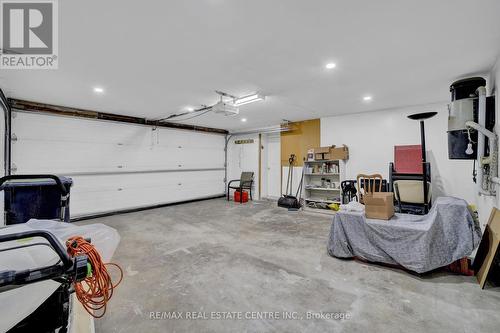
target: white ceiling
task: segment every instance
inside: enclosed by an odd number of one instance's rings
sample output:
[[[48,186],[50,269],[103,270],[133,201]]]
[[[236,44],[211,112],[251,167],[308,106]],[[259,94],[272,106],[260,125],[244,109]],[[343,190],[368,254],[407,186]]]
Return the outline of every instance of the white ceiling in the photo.
[[[59,1],[60,42],[59,69],[54,71],[4,70],[0,73],[0,82],[9,97],[135,116],[157,118],[181,111],[187,106],[197,106],[216,103],[215,89],[238,95],[259,91],[268,96],[267,101],[242,106],[237,117],[208,114],[189,122],[195,124],[235,130],[276,125],[283,119],[300,120],[325,116],[444,101],[449,99],[448,87],[453,80],[473,74],[489,72],[500,52],[500,0],[384,0],[335,0],[177,0],[159,1],[87,0],[83,1]],[[95,85],[104,87],[106,94],[96,95],[92,89]],[[336,62],[337,68],[327,71],[324,67],[327,62]],[[374,95],[371,103],[362,102],[362,97],[367,94]],[[245,124],[239,120],[243,117],[249,119]]]

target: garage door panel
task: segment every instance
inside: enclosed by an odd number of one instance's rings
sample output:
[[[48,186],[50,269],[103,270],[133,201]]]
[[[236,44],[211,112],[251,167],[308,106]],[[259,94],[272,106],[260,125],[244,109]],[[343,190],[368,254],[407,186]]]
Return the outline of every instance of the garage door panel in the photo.
[[[212,171],[176,172],[142,174],[124,174],[92,176],[72,176],[75,187],[72,189],[72,193],[85,192],[90,192],[102,189],[107,190],[133,189],[142,188],[166,187],[181,184],[187,186],[212,186],[212,184],[223,184],[220,178],[224,176],[223,170],[216,170]]]
[[[47,141],[73,143],[78,142],[96,144],[104,143],[115,145],[144,147],[150,145],[162,147],[211,147],[224,144],[224,136],[221,135],[159,127],[154,131],[151,126],[117,123],[94,120],[86,120],[81,118],[63,117],[28,113],[14,112],[12,123],[13,128],[16,128],[16,136],[22,137],[26,140],[32,140],[36,141],[42,138]],[[29,123],[35,125],[31,127],[24,126]],[[92,133],[99,133],[99,135],[88,135]],[[50,121],[50,128],[46,125]],[[82,127],[82,122],[86,123]]]
[[[221,180],[224,175],[223,171],[199,171],[195,172],[157,173],[142,175],[114,175],[92,176],[73,176],[74,186],[71,197],[72,214],[81,215],[90,208],[92,213],[112,211],[150,205],[154,205],[195,199],[222,194],[224,185]]]
[[[224,135],[165,128],[152,129],[152,127],[27,113],[15,112],[12,129],[16,139],[13,143],[12,158],[17,174],[40,173],[50,173],[72,177],[74,183],[71,194],[71,209],[73,217],[189,200],[224,194]]]
[[[12,158],[16,165],[19,173],[48,172],[66,172],[73,173],[83,169],[91,171],[113,171],[117,169],[132,170],[153,170],[187,168],[222,168],[224,164],[224,152],[220,147],[200,148],[144,147],[132,146],[134,147],[115,146],[108,144],[93,144],[77,142],[69,144],[63,144],[41,139],[27,141],[19,137],[13,145]],[[30,155],[26,154],[22,147],[30,146]],[[57,165],[53,162],[58,161]],[[36,164],[31,162],[35,160]]]

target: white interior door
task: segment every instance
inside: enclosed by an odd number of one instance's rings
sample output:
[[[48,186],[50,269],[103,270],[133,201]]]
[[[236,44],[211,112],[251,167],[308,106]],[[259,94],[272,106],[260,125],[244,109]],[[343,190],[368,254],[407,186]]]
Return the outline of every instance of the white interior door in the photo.
[[[267,168],[266,172],[267,176],[267,197],[275,199],[281,196],[280,186],[281,182],[281,165],[280,138],[280,134],[278,133],[276,134],[271,134],[267,135],[267,150],[266,148],[267,156]]]

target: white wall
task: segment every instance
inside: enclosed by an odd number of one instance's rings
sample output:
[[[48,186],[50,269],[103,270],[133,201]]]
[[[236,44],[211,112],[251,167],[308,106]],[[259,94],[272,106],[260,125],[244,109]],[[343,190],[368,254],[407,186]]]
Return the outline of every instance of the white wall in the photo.
[[[303,168],[302,166],[294,166],[292,169],[292,188],[291,188],[293,197],[294,196],[296,196],[299,185],[301,180]],[[282,170],[282,184],[281,188],[282,190],[282,194],[290,194],[290,186],[287,193],[286,189],[287,191],[287,184],[289,172],[289,167],[283,167]],[[302,187],[302,194],[304,189]]]
[[[437,111],[439,115],[426,121],[426,137],[427,155],[432,167],[433,194],[434,198],[441,195],[446,195],[459,197],[477,206],[482,227],[486,224],[492,207],[500,207],[500,195],[493,197],[480,196],[476,193],[474,184],[472,180],[472,161],[449,160],[447,149],[447,105],[442,103],[423,106],[386,110],[376,112],[321,118],[321,146],[347,144],[350,150],[350,158],[346,165],[346,177],[354,179],[358,173],[381,173],[384,177],[388,177],[388,163],[393,161],[393,145],[412,144],[420,144],[418,122],[407,119],[407,114],[430,111]],[[500,57],[488,77],[488,91],[496,96],[496,119],[495,132],[500,135],[500,100],[498,93],[500,86]]]
[[[280,190],[280,175],[281,171],[280,148],[280,133],[261,134],[261,142],[262,150],[259,146],[259,133],[254,134],[231,136],[228,146],[228,180],[239,179],[242,171],[250,171],[254,172],[254,186],[252,191],[254,200],[265,198],[272,199],[276,199],[281,195]],[[253,140],[253,143],[245,144],[235,144],[235,140],[249,140]],[[261,169],[262,175],[259,174],[259,150],[261,150]],[[259,177],[261,177],[261,188],[259,194]]]
[[[420,130],[418,122],[408,119],[407,115],[419,112],[437,111],[438,115],[425,121],[427,156],[431,166],[433,198],[446,195],[462,198],[471,203],[478,204],[472,179],[473,162],[469,161],[448,159],[447,139],[447,120],[448,112],[446,103],[429,105],[334,117],[321,118],[321,146],[346,144],[349,148],[350,159],[346,162],[346,179],[355,179],[358,173],[380,173],[388,179],[389,164],[394,158],[394,145],[420,144]],[[482,208],[480,214],[483,222],[488,218],[486,214]]]
[[[286,194],[286,187],[288,171],[288,167],[281,168],[281,159],[280,148],[275,146],[277,141],[279,146],[280,134],[276,133],[274,134],[262,134],[261,139],[262,148],[261,161],[261,167],[262,177],[260,198],[277,199],[282,194]],[[240,135],[232,136],[228,145],[228,180],[239,178],[242,171],[253,171],[255,174],[254,191],[254,200],[259,198],[258,182],[259,176],[259,134],[251,134],[249,135]],[[302,167],[293,167],[293,194],[295,196],[302,173]],[[235,144],[235,140],[245,140],[253,138],[254,142],[250,144]],[[275,143],[274,144],[271,151],[269,144],[271,140]]]
[[[228,144],[227,169],[228,180],[240,179],[241,173],[244,172],[250,171],[254,172],[254,186],[252,191],[253,199],[255,200],[259,198],[258,184],[259,176],[259,134],[250,134],[248,135],[237,135],[231,137]],[[253,140],[253,143],[239,144],[235,144],[235,140]]]
[[[487,223],[492,207],[500,207],[500,193],[495,197],[479,196],[475,190],[475,185],[472,180],[472,161],[449,160],[447,146],[447,102],[428,105],[333,117],[321,118],[321,146],[347,144],[350,151],[350,158],[346,165],[346,173],[347,179],[354,179],[358,173],[381,173],[384,177],[388,177],[388,165],[393,159],[393,145],[414,144],[420,144],[420,132],[418,122],[407,119],[406,115],[419,112],[437,111],[439,115],[426,121],[426,141],[428,161],[431,162],[433,187],[433,198],[444,195],[460,197],[477,206],[482,227]],[[496,119],[495,132],[500,135],[500,98],[498,94],[500,87],[500,56],[492,71],[486,75],[488,83],[487,91],[491,94],[496,94]],[[500,192],[499,186],[496,192]]]

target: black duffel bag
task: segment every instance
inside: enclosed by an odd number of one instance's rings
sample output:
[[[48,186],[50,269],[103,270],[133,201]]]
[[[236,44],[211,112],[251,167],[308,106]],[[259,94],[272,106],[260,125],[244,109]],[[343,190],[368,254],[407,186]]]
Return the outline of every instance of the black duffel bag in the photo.
[[[301,207],[299,200],[298,201],[297,197],[290,195],[284,195],[283,197],[279,198],[278,202],[278,206],[280,207],[287,208],[295,208],[297,209]]]

